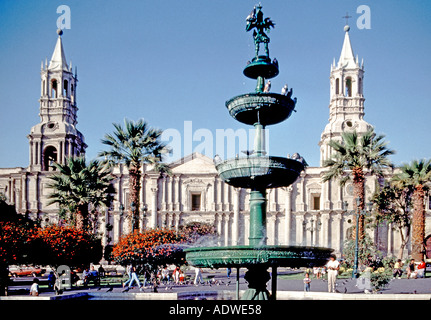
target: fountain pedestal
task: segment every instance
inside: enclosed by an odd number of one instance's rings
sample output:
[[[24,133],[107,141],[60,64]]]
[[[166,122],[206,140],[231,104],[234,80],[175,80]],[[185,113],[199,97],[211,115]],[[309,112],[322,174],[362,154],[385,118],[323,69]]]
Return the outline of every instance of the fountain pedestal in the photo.
[[[266,283],[271,279],[269,272],[267,270],[267,266],[263,265],[255,265],[257,266],[250,267],[246,273],[245,272],[244,278],[248,283],[248,289],[244,294],[241,299],[244,300],[269,300],[270,296],[269,292],[266,287]]]

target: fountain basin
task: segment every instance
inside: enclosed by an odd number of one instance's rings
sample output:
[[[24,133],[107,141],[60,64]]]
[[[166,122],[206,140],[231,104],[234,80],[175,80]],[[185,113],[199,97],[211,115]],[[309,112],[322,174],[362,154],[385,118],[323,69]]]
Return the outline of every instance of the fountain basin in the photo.
[[[266,79],[272,78],[278,75],[279,73],[278,62],[277,64],[273,63],[269,57],[261,55],[252,59],[251,63],[248,64],[243,71],[244,75],[252,79],[257,79],[258,77],[262,77]]]
[[[264,126],[275,124],[285,121],[291,114],[295,107],[295,102],[289,97],[284,95],[273,93],[250,93],[237,96],[227,101],[226,106],[231,116],[235,119],[245,124],[252,125],[258,122]]]
[[[276,246],[266,245],[261,247],[247,246],[208,247],[188,248],[184,250],[186,254],[186,260],[192,265],[198,267],[210,268],[243,267],[247,268],[260,265],[283,267],[300,267],[321,266],[325,264],[333,250],[329,248],[300,246]]]
[[[228,159],[216,165],[216,168],[221,178],[227,183],[235,187],[256,189],[281,187],[291,185],[298,177],[304,169],[304,164],[299,161],[282,157],[266,156],[251,156],[247,158]]]

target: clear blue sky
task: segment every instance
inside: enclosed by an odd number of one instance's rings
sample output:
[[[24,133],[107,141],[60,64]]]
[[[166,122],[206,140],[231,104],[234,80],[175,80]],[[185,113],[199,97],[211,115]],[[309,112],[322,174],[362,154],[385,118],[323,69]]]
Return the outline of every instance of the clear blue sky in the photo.
[[[64,4],[71,8],[71,30],[64,30],[63,41],[67,60],[78,67],[77,101],[79,106],[77,127],[84,135],[88,145],[87,158],[92,159],[104,148],[100,141],[104,134],[113,130],[112,122],[122,122],[125,117],[132,119],[144,118],[153,126],[163,129],[171,128],[183,131],[184,121],[192,121],[193,131],[205,127],[215,134],[216,129],[249,128],[231,119],[225,107],[225,101],[236,95],[254,91],[255,82],[243,76],[242,71],[247,61],[253,57],[252,34],[245,32],[245,18],[258,1],[201,0],[121,1],[24,1],[1,0],[0,8],[0,168],[28,165],[28,135],[32,126],[39,122],[40,72],[41,61],[51,57],[56,41],[57,6]],[[298,97],[297,111],[288,120],[270,128],[270,154],[277,155],[298,152],[314,167],[320,162],[318,142],[329,117],[329,71],[334,57],[338,61],[344,36],[342,16],[348,11],[352,18],[350,36],[354,52],[365,61],[364,87],[366,120],[374,126],[377,133],[385,134],[391,148],[398,152],[392,158],[396,165],[417,158],[430,158],[431,108],[430,98],[431,50],[431,3],[426,0],[405,1],[389,0],[369,1],[266,0],[262,2],[264,15],[271,17],[277,26],[271,32],[270,54],[280,62],[280,75],[272,81],[274,92],[278,92],[285,83],[294,88],[294,96]],[[358,5],[368,5],[371,10],[371,30],[356,28]]]

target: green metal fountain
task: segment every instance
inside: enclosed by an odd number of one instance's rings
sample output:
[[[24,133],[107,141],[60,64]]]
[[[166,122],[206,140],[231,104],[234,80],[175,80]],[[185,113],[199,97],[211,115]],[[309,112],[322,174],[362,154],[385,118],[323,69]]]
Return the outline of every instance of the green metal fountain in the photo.
[[[250,31],[254,29],[255,57],[248,62],[243,72],[246,77],[257,80],[256,92],[239,95],[227,101],[226,106],[230,114],[235,120],[248,125],[254,125],[255,131],[254,150],[246,152],[246,157],[239,157],[222,161],[215,161],[216,168],[222,180],[233,187],[250,189],[250,225],[249,244],[241,246],[209,247],[197,247],[185,249],[187,263],[197,267],[222,268],[247,268],[244,278],[248,283],[248,289],[242,296],[242,300],[267,300],[271,297],[265,285],[271,278],[268,272],[268,268],[272,268],[272,277],[273,299],[276,285],[277,267],[300,267],[325,264],[332,250],[328,248],[296,246],[285,246],[267,245],[266,228],[266,189],[271,188],[288,187],[300,176],[306,164],[304,159],[267,156],[264,146],[263,132],[266,126],[279,123],[289,118],[296,105],[296,98],[292,98],[292,89],[284,87],[281,94],[270,93],[270,79],[275,77],[279,74],[278,61],[270,59],[268,45],[270,40],[266,33],[275,24],[268,18],[263,18],[262,6],[256,5],[246,20],[246,30]],[[260,44],[264,45],[265,55],[259,55]]]

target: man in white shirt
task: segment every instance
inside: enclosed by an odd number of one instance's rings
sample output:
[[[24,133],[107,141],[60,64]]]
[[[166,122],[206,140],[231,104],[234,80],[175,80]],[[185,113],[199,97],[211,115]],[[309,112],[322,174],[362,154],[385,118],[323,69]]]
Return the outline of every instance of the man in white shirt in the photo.
[[[340,263],[336,260],[336,256],[335,255],[331,255],[329,260],[326,266],[327,267],[328,279],[328,292],[332,292],[335,293],[335,285]]]

